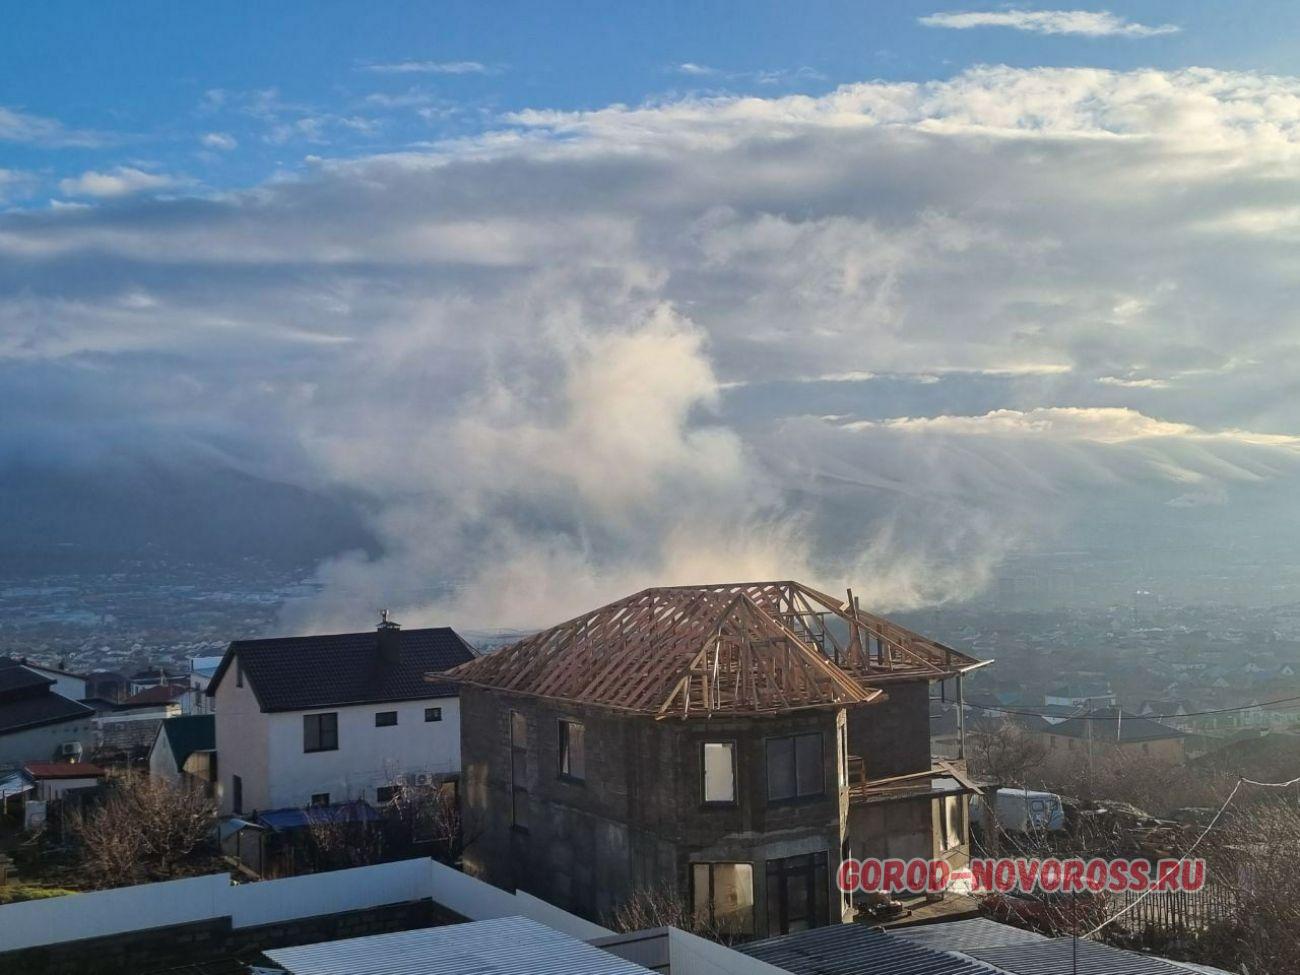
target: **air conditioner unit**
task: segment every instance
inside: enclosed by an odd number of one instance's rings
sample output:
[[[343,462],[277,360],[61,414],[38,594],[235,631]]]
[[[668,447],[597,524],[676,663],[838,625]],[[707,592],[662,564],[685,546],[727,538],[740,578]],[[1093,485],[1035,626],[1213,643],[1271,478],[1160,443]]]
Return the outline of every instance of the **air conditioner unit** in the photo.
[[[415,776],[416,784],[423,786],[429,785],[431,781],[431,776],[427,773],[420,773]]]
[[[58,751],[59,757],[70,757],[79,758],[83,751],[83,747],[80,741],[64,742],[59,745]]]

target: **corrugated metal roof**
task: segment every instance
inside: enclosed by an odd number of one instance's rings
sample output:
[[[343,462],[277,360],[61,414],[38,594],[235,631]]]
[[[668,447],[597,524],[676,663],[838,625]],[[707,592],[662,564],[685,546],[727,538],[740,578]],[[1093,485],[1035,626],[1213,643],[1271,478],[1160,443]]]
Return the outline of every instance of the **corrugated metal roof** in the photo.
[[[968,951],[972,949],[997,947],[1039,942],[1049,940],[1045,936],[986,918],[969,919],[891,929],[890,934],[919,945],[942,951]]]
[[[1096,942],[1080,939],[1077,944],[1077,968],[1073,965],[1076,946],[1073,938],[1063,937],[1031,943],[965,950],[967,954],[1014,975],[1061,975],[1067,973],[1081,975],[1186,975],[1188,969],[1167,960],[1113,947]]]
[[[833,925],[738,946],[737,950],[797,975],[991,975],[988,966],[949,952],[934,950],[893,935],[852,924]]]
[[[649,970],[521,916],[490,920],[266,951],[266,956],[295,975],[648,975]]]

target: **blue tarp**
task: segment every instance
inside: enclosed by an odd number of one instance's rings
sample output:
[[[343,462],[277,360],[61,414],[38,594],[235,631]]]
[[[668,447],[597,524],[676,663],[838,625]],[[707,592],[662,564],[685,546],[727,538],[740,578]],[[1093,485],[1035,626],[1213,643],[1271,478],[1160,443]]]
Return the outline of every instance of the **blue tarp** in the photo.
[[[363,800],[354,802],[298,808],[290,808],[266,811],[258,814],[255,819],[256,824],[275,830],[286,830],[306,827],[315,823],[376,822],[383,817]]]

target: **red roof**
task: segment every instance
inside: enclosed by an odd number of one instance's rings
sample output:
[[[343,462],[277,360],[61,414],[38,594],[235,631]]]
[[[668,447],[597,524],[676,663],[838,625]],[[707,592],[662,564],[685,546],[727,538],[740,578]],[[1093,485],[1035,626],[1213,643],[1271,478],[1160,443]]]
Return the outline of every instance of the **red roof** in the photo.
[[[159,703],[169,703],[186,694],[191,689],[187,686],[166,684],[156,685],[142,690],[126,699],[125,704],[129,705]]]
[[[57,779],[103,777],[106,773],[105,769],[91,763],[61,763],[48,762],[44,763],[29,763],[24,766],[24,770],[34,778],[43,779]]]

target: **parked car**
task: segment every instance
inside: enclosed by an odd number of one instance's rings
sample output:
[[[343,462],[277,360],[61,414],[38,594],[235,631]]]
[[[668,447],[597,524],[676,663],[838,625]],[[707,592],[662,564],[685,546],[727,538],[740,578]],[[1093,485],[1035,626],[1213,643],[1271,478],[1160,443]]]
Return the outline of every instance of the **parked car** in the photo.
[[[997,921],[1055,936],[1088,931],[1107,918],[1106,894],[1084,891],[1079,893],[996,892],[986,895],[980,902],[981,911]]]

